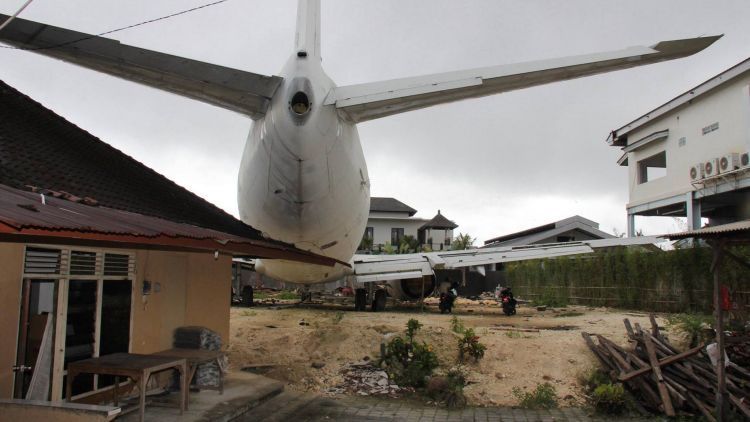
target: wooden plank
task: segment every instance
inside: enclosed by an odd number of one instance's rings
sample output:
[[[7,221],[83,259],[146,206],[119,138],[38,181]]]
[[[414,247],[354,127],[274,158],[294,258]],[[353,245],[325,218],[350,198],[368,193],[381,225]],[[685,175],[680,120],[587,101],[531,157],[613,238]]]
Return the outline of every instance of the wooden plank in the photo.
[[[663,404],[665,414],[671,417],[676,415],[672,403],[669,392],[663,377],[656,354],[655,349],[650,336],[644,336],[644,342],[646,349],[653,371],[654,379],[657,384],[657,388]]]
[[[716,420],[713,416],[708,408],[700,400],[695,397],[692,393],[688,392],[687,396],[691,403],[700,411],[704,418],[705,418],[710,422],[716,422]]]
[[[698,353],[703,349],[703,345],[699,346],[689,350],[677,355],[675,355],[659,360],[659,366],[665,366],[678,361],[694,355]],[[651,366],[643,368],[637,370],[620,376],[619,380],[624,382],[641,375],[651,371]]]
[[[735,396],[733,395],[729,395],[729,398],[732,404],[739,410],[748,418],[750,418],[750,408],[749,408]]]
[[[65,347],[65,342],[67,330],[68,279],[61,279],[56,282],[57,290],[57,304],[55,322],[54,351],[52,381],[50,400],[55,401],[62,400],[63,390],[63,371]]]
[[[662,339],[658,324],[653,313],[652,313],[650,314],[649,315],[649,319],[651,323],[652,329],[652,336],[658,339]]]
[[[632,326],[628,318],[626,318],[623,320],[629,339],[634,340],[635,338],[635,334]]]

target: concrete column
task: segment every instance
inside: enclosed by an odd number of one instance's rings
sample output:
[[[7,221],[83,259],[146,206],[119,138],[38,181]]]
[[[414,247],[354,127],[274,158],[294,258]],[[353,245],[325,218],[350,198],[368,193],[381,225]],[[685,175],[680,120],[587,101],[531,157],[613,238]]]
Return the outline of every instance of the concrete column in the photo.
[[[628,214],[627,219],[627,236],[630,237],[635,237],[636,232],[635,229],[635,215],[633,214]]]
[[[700,201],[693,198],[693,192],[687,192],[686,195],[686,204],[687,216],[688,230],[695,230],[701,228],[701,206]]]

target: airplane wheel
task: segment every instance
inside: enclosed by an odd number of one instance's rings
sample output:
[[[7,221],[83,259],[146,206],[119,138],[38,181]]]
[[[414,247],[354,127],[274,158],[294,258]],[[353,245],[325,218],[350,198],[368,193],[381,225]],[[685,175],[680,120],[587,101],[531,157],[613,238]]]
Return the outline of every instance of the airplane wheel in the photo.
[[[355,311],[365,311],[366,309],[367,293],[366,289],[356,289],[355,294]]]
[[[243,287],[241,296],[243,305],[248,307],[252,307],[253,305],[253,287],[251,286],[246,286],[244,287]]]
[[[374,298],[371,308],[372,312],[377,312],[384,311],[386,307],[386,303],[387,295],[385,290],[381,289],[375,291]]]

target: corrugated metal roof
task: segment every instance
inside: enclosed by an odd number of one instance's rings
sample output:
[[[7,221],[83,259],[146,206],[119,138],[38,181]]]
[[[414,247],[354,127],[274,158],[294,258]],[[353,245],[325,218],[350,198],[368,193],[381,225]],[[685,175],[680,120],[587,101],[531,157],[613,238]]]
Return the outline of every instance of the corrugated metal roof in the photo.
[[[722,225],[706,227],[700,229],[684,232],[672,234],[668,234],[663,236],[672,240],[678,239],[698,237],[699,238],[714,237],[733,236],[746,234],[750,236],[750,219]]]
[[[44,204],[40,194],[18,190],[0,184],[0,233],[15,235],[28,235],[58,237],[78,237],[73,234],[94,234],[98,236],[80,236],[88,239],[196,249],[223,250],[228,252],[253,254],[260,257],[288,259],[325,265],[334,265],[336,260],[306,252],[278,242],[252,239],[183,223],[178,223],[155,217],[109,208],[86,205],[44,195]]]

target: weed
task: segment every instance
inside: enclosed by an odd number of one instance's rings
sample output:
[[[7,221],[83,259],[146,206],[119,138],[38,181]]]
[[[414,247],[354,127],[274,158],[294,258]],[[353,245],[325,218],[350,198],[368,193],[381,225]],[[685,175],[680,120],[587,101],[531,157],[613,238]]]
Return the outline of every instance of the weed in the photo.
[[[465,328],[463,322],[459,320],[457,316],[454,315],[451,320],[451,328],[453,332],[460,334],[464,332]]]
[[[702,341],[707,339],[707,328],[710,327],[713,322],[713,317],[709,315],[683,313],[670,315],[667,319],[667,329],[678,331],[684,334],[690,343],[690,347],[695,347]]]
[[[519,407],[527,409],[549,409],[558,407],[555,387],[547,382],[542,384],[538,384],[532,392],[524,392],[519,388],[517,387],[512,390],[513,394],[519,401]]]
[[[283,291],[276,295],[276,299],[283,300],[296,300],[300,298],[300,296],[296,293],[292,291]]]
[[[622,414],[627,410],[628,404],[627,395],[622,384],[618,383],[616,384],[606,383],[598,386],[594,389],[592,399],[593,404],[597,411],[606,414]]]
[[[334,313],[332,317],[332,322],[333,324],[337,324],[341,322],[341,321],[344,317],[344,312],[340,311],[338,311]]]
[[[257,312],[253,311],[245,310],[240,314],[243,316],[249,317],[250,316],[256,316],[257,314]]]
[[[479,342],[479,337],[474,333],[473,329],[469,328],[465,329],[463,338],[459,339],[458,343],[459,361],[463,363],[467,356],[473,357],[474,362],[478,362],[484,355],[487,346]]]
[[[522,336],[520,332],[516,331],[506,331],[505,334],[507,337],[512,338],[521,338]]]

